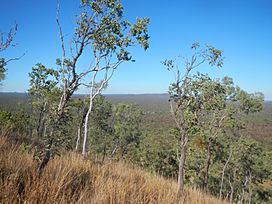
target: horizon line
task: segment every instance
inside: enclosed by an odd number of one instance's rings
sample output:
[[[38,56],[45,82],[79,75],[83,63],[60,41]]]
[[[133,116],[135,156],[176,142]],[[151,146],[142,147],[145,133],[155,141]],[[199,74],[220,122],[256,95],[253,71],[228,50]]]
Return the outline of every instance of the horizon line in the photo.
[[[107,95],[109,96],[118,95],[120,96],[124,95],[122,96],[129,95],[168,95],[170,94],[166,93],[160,92],[162,93],[109,93],[101,94],[107,96]],[[10,91],[0,91],[0,94],[26,94],[29,92],[12,91],[14,92]],[[76,93],[73,95],[90,95],[87,93]],[[264,99],[264,102],[272,102],[272,99]]]

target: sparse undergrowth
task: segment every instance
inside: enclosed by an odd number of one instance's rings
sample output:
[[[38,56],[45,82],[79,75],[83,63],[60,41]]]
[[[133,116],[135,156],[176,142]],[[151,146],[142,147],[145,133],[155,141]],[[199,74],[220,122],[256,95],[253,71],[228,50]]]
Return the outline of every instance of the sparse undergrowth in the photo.
[[[42,174],[38,175],[36,171],[37,165],[30,154],[19,148],[18,145],[12,145],[4,138],[0,136],[0,203],[95,203],[99,204],[108,203],[151,203],[168,204],[176,202],[177,184],[173,181],[164,179],[155,175],[150,174],[138,169],[129,168],[125,165],[120,163],[96,164],[89,161],[74,153],[70,153],[63,156],[52,159]],[[197,203],[218,204],[220,201],[197,190],[187,188],[179,203],[188,203],[192,204]]]

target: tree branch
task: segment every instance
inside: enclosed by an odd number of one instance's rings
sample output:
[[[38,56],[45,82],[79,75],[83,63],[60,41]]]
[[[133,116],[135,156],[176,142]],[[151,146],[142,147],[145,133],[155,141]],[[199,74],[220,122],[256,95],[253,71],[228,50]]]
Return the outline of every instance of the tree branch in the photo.
[[[67,79],[65,77],[65,63],[64,65],[65,57],[65,46],[62,30],[59,20],[60,5],[60,1],[58,0],[57,3],[57,8],[56,21],[58,26],[59,32],[59,37],[61,42],[62,54],[61,66],[62,74],[62,80],[64,84],[64,92],[66,91],[67,87]]]
[[[9,60],[5,61],[5,64],[10,63],[8,62],[19,60],[27,54],[25,53],[24,53],[19,57],[8,59]]]

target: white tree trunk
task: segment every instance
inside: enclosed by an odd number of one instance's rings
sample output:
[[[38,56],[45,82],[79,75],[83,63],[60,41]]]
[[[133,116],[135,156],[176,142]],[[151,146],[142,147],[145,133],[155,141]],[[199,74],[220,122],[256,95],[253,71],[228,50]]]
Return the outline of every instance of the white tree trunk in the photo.
[[[90,98],[90,102],[88,111],[85,118],[84,127],[84,136],[83,140],[82,155],[85,156],[86,154],[86,147],[87,143],[88,131],[89,117],[92,111],[93,107],[93,101],[97,93],[98,92],[94,93],[95,91],[95,82],[96,76],[98,72],[97,70],[93,75],[91,83],[91,92],[89,98]]]
[[[85,156],[86,154],[87,136],[88,138],[88,130],[89,116],[92,110],[93,106],[93,98],[90,98],[90,104],[89,109],[86,116],[85,120],[84,133],[83,145],[82,150],[82,155]]]
[[[119,61],[113,65],[111,65],[111,71],[109,75],[109,68],[105,68],[106,67],[110,67],[110,65],[109,64],[102,69],[100,69],[99,66],[98,62],[96,63],[96,67],[94,70],[93,76],[92,78],[91,85],[90,100],[89,109],[86,115],[85,121],[84,132],[83,146],[82,150],[82,154],[83,156],[86,155],[86,149],[88,133],[89,117],[91,113],[93,108],[93,104],[94,100],[98,94],[100,94],[102,90],[111,78],[112,77],[115,70],[119,65],[122,61]],[[105,75],[101,83],[98,87],[95,87],[96,83],[96,77],[99,71],[103,70],[103,69],[105,69]]]
[[[231,158],[232,154],[232,150],[231,148],[229,156],[223,168],[222,173],[221,181],[220,188],[219,199],[223,198],[222,197],[222,192],[224,180],[225,171],[228,164]]]
[[[75,150],[77,151],[79,146],[80,139],[81,135],[81,126],[79,126],[78,129],[77,139],[76,144]]]

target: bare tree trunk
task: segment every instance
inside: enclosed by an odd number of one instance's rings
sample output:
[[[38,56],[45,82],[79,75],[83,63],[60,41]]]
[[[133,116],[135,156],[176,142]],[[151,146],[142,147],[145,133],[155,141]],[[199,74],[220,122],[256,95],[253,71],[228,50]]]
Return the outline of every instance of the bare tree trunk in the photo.
[[[102,165],[104,163],[106,156],[106,145],[104,145],[103,150]]]
[[[95,87],[96,77],[99,71],[102,71],[99,68],[98,61],[97,64],[96,70],[95,68],[94,71],[92,79],[91,84],[90,101],[89,108],[87,112],[85,120],[84,133],[83,146],[82,150],[82,154],[83,156],[86,155],[86,149],[88,133],[89,117],[91,113],[93,108],[93,104],[94,100],[99,93],[101,93],[102,90],[106,84],[111,78],[114,72],[115,68],[113,68],[111,73],[112,74],[108,75],[108,69],[106,69],[106,72],[104,78],[99,86],[100,87]],[[121,62],[117,62],[115,66],[117,67]]]
[[[40,139],[43,135],[44,131],[45,117],[44,119],[45,115],[44,117],[45,114],[47,103],[45,102],[41,110],[40,111],[38,121],[37,131],[37,135]]]
[[[111,154],[111,157],[113,157],[116,152],[116,151],[118,148],[118,146],[116,145]]]
[[[43,113],[42,115],[43,110],[40,110],[38,119],[38,123],[36,129],[37,135],[39,139],[41,135],[41,125],[42,121],[41,123],[43,115]]]
[[[55,142],[55,131],[58,129],[60,121],[64,114],[64,110],[68,101],[73,93],[74,90],[70,91],[72,92],[67,92],[67,89],[64,90],[59,103],[57,113],[55,117],[54,121],[52,125],[52,128],[48,137],[48,141],[45,150],[45,154],[40,165],[38,169],[39,173],[41,173],[44,168],[45,168],[51,157],[52,151],[52,149],[51,149]]]
[[[186,158],[186,147],[188,138],[183,134],[182,136],[181,143],[181,155],[179,161],[178,181],[178,189],[176,201],[177,204],[181,202],[183,203],[185,201],[186,195],[184,191],[184,180],[185,170],[184,170]],[[182,199],[183,197],[183,201]]]
[[[233,184],[230,179],[230,175],[229,178],[229,184],[231,189],[230,190],[230,197],[229,200],[231,204],[233,199],[234,188]],[[234,179],[235,177],[236,171],[235,173],[234,171]]]
[[[43,137],[45,137],[47,130],[47,125],[45,124],[44,126]]]
[[[248,176],[245,176],[245,180],[244,185],[242,191],[242,193],[240,203],[243,203],[244,202],[245,192],[246,189],[248,184]]]
[[[85,105],[84,104],[83,110],[82,117],[79,125],[78,128],[77,138],[75,150],[77,151],[79,149],[79,145],[82,132],[82,130],[86,116],[87,112],[85,109]]]
[[[230,189],[231,187],[230,198],[229,199],[230,203],[232,203],[234,190],[232,185],[230,181]]]
[[[87,142],[88,130],[89,116],[92,110],[93,105],[93,101],[91,99],[90,104],[90,106],[85,119],[84,133],[83,144],[82,151],[82,155],[85,156],[86,154],[86,146]]]
[[[75,150],[77,151],[79,146],[80,139],[81,135],[81,127],[82,129],[81,123],[78,127],[77,136],[77,138]]]
[[[46,121],[44,117],[41,124],[40,132],[39,133],[39,137],[43,137],[45,130],[45,123]]]
[[[50,133],[49,140],[49,141],[46,147],[45,146],[45,150],[43,158],[38,168],[38,173],[41,174],[44,168],[45,168],[49,161],[51,157],[51,150],[53,143],[53,137],[54,129],[52,129]]]
[[[249,187],[249,192],[248,203],[251,204],[252,196],[252,190],[251,186],[252,178],[252,174],[249,170],[249,185],[248,189]]]
[[[82,151],[82,155],[85,156],[86,154],[86,145],[87,143],[88,131],[89,117],[92,111],[93,107],[93,102],[95,95],[95,90],[93,89],[95,89],[94,85],[95,87],[95,82],[96,76],[98,72],[97,70],[93,75],[91,83],[91,92],[89,97],[90,99],[89,108],[86,115],[85,120],[84,133],[83,144]]]
[[[45,152],[45,154],[41,163],[38,168],[38,173],[41,174],[43,170],[46,166],[50,159],[51,155],[51,150],[50,148],[52,147],[48,148],[47,148]]]
[[[206,192],[208,191],[208,183],[209,173],[209,169],[211,161],[211,148],[212,142],[211,138],[209,138],[207,150],[207,159],[205,168],[204,181],[203,186]]]
[[[223,168],[222,173],[221,181],[220,188],[219,199],[223,198],[222,197],[222,192],[224,179],[225,171],[228,164],[231,158],[232,154],[232,150],[231,148],[229,156]]]
[[[184,171],[186,156],[186,147],[188,139],[184,134],[185,133],[181,133],[183,134],[181,140],[181,154],[179,162],[179,166],[178,179],[178,197],[180,197],[184,189],[184,177],[185,171],[184,173],[185,169]]]

